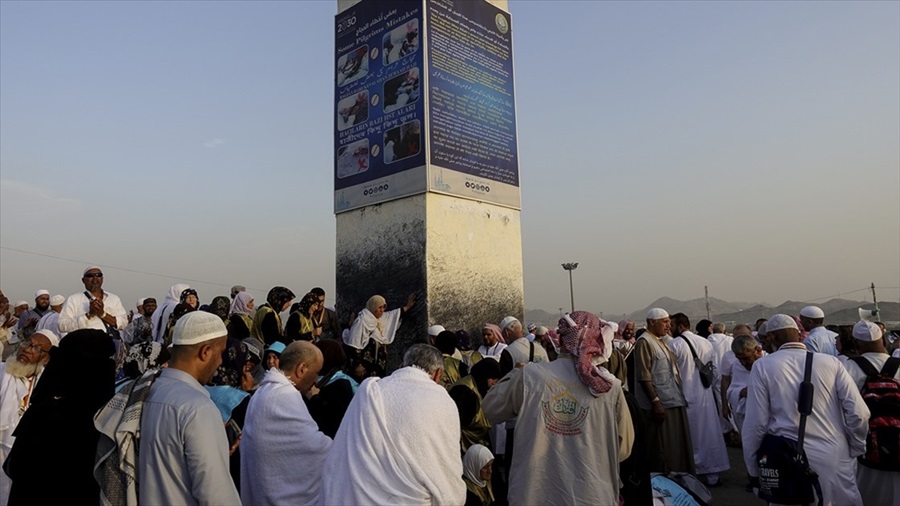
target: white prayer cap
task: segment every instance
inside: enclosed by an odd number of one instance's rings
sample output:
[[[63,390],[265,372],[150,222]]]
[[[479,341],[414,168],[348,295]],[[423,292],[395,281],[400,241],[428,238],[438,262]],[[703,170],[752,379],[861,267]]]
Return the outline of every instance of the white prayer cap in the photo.
[[[97,266],[90,266],[85,269],[83,273],[83,276],[87,274],[90,270],[94,270],[94,269],[98,270],[102,270],[101,267]]]
[[[429,336],[436,336],[447,329],[440,325],[433,325],[429,327],[427,332]]]
[[[177,322],[174,328],[172,343],[175,345],[191,345],[226,336],[227,330],[221,318],[214,314],[203,311],[193,311],[181,317]]]
[[[49,290],[41,289],[35,292],[35,296],[34,298],[36,299],[44,295],[45,295],[49,296],[50,294]]]
[[[812,319],[818,319],[825,318],[825,314],[822,309],[816,306],[807,306],[800,310],[800,315]]]
[[[21,300],[17,302],[16,303],[13,307],[16,308],[25,305],[26,307],[29,303],[28,302],[24,300]]]
[[[47,329],[41,329],[34,332],[34,334],[40,334],[46,337],[50,342],[53,347],[57,347],[59,344],[59,339],[57,335],[51,331]]]
[[[761,323],[756,333],[756,335],[761,336],[766,336],[768,331],[767,321]]]
[[[646,318],[648,320],[658,320],[667,318],[670,316],[665,309],[658,308],[653,308],[648,311]]]
[[[770,333],[779,330],[791,328],[799,330],[796,322],[791,316],[783,314],[777,314],[769,318],[766,324],[766,333]]]
[[[503,318],[500,323],[499,325],[501,329],[501,330],[505,330],[510,327],[513,323],[519,323],[518,319],[512,316],[508,316],[504,318]]]
[[[879,341],[882,337],[883,334],[880,328],[875,323],[863,320],[856,323],[853,328],[852,333],[854,338],[861,341],[874,342]]]
[[[50,305],[52,306],[56,306],[61,305],[65,303],[65,297],[59,294],[55,295],[50,298]]]
[[[547,327],[543,326],[537,326],[534,330],[535,337],[536,336],[543,336],[548,334],[549,330]]]

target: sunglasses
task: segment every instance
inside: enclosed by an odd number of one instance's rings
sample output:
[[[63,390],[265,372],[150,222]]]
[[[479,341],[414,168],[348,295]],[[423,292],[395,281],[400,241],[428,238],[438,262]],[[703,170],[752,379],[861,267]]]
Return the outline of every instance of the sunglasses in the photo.
[[[84,278],[98,278],[103,277],[103,273],[101,272],[97,272],[99,273],[90,273],[84,274]]]

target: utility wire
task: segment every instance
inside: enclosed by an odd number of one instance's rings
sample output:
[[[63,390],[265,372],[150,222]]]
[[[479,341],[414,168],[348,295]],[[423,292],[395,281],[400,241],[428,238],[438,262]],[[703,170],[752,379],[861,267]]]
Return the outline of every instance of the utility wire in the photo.
[[[190,282],[230,288],[232,285],[202,280],[188,278],[144,271],[121,267],[103,264],[92,264],[91,262],[35,252],[17,249],[4,246],[0,246],[0,249],[26,254],[70,262],[79,263],[83,265],[97,265],[106,269],[110,269],[164,278],[173,280]],[[266,290],[249,286],[248,289],[258,292],[265,292]]]

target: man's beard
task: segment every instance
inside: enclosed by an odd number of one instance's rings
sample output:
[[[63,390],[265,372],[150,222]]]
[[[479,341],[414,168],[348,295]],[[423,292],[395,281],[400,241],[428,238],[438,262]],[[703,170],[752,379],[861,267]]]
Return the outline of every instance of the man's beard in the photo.
[[[18,379],[24,379],[40,373],[44,367],[43,364],[29,364],[19,361],[17,357],[9,357],[6,362],[5,372]]]

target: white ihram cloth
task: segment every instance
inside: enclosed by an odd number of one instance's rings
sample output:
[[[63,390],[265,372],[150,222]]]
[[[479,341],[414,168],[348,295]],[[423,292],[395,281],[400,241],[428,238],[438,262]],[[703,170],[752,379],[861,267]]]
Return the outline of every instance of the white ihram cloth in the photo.
[[[332,440],[319,431],[317,424],[311,417],[304,401],[303,396],[277,367],[267,371],[257,390],[251,398],[246,414],[241,445],[241,502],[247,505],[315,505],[319,501],[322,466],[326,455],[332,444]]]
[[[743,432],[742,428],[746,414],[746,396],[742,398],[739,392],[749,385],[749,381],[750,371],[745,368],[736,358],[733,352],[729,350],[723,358],[721,374],[724,376],[731,376],[731,382],[726,393],[726,398],[731,408],[735,424],[739,432]],[[762,350],[762,357],[766,356],[766,352]]]
[[[900,473],[873,469],[857,463],[857,483],[865,506],[900,506]],[[842,356],[839,358],[856,385],[861,389],[865,382],[867,376],[858,365],[846,357]],[[860,355],[873,365],[880,372],[889,357],[886,353],[878,353],[870,352]],[[895,379],[900,380],[900,368],[894,376]]]
[[[723,368],[723,359],[727,352],[731,351],[731,346],[734,338],[725,334],[717,333],[708,335],[707,340],[712,346],[713,351],[716,358],[713,363],[720,372]],[[728,419],[721,416],[721,412],[723,404],[721,396],[721,390],[722,374],[717,374],[715,382],[713,386],[715,399],[717,404],[719,415],[719,420],[722,432],[725,433],[730,432],[733,428],[731,423]]]
[[[374,316],[366,307],[358,315],[351,327],[349,333],[345,334],[344,339],[344,343],[356,349],[364,349],[369,343],[370,339],[375,341],[380,344],[387,345],[393,342],[398,328],[399,328],[402,309],[398,308],[390,311],[385,311],[380,319],[381,330],[379,327],[379,319]]]
[[[0,465],[6,460],[15,440],[13,434],[20,420],[19,410],[22,400],[34,390],[43,370],[36,377],[32,383],[26,378],[18,378],[6,373],[6,363],[0,363]],[[12,482],[5,472],[0,471],[0,505],[5,506],[7,505]],[[29,392],[29,383],[31,383],[31,389]]]
[[[680,338],[674,338],[668,345],[675,357],[683,383],[683,390],[687,406],[687,413],[697,474],[702,475],[721,472],[730,468],[727,451],[719,422],[719,415],[713,392],[714,386],[705,389],[701,382],[699,371],[696,366],[690,349],[683,339],[689,339],[701,362],[705,364],[711,361],[716,365],[716,358],[711,344],[705,339],[686,330]]]
[[[175,306],[180,302],[180,297],[182,292],[190,287],[186,284],[176,284],[170,288],[163,303],[159,305],[151,316],[152,330],[152,334],[154,342],[163,343],[165,340],[166,328],[169,317],[174,310]]]
[[[35,327],[35,331],[42,330],[49,330],[62,339],[68,333],[60,332],[58,324],[59,317],[59,313],[51,310],[40,319]]]
[[[852,379],[838,359],[827,354],[815,353],[811,370],[811,382],[814,387],[812,414],[807,417],[804,448],[811,468],[818,474],[825,506],[846,506],[863,504],[856,483],[857,457],[865,452],[870,413]],[[804,374],[806,350],[801,343],[786,343],[776,352],[756,361],[751,369],[747,401],[747,415],[744,422],[743,443],[744,458],[750,476],[758,476],[759,471],[755,453],[766,433],[797,439],[799,430],[798,393]]]
[[[402,505],[461,505],[465,503],[466,487],[462,479],[463,469],[459,448],[460,428],[457,408],[445,389],[436,383],[422,370],[415,367],[404,367],[384,378],[367,378],[359,387],[345,415],[325,462],[322,479],[320,504],[331,505],[395,504]]]

